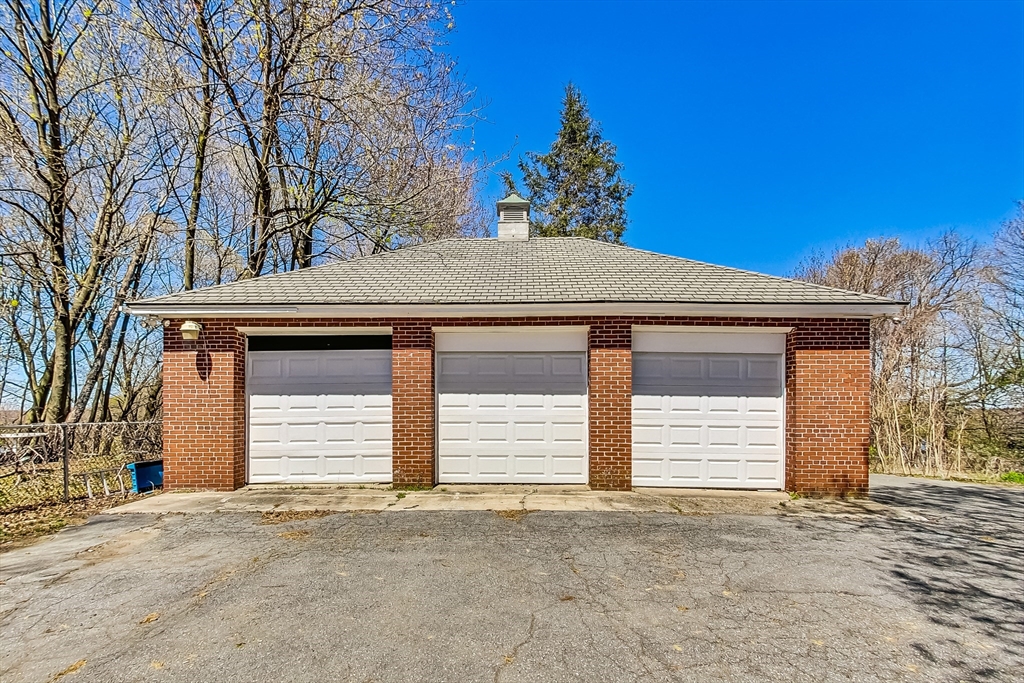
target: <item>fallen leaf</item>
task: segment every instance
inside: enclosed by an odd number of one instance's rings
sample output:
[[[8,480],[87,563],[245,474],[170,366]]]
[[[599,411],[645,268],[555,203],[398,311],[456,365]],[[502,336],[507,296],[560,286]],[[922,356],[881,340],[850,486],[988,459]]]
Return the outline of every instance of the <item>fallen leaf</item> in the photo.
[[[820,646],[824,646],[824,641],[820,640],[812,640],[811,642],[815,645]]]
[[[678,652],[682,652],[683,650],[682,646],[678,644],[674,644],[676,645],[673,645],[673,649]]]
[[[980,537],[980,540],[987,542],[995,542],[996,540],[994,537],[990,536],[984,536]]]
[[[151,662],[150,667],[153,669],[157,670],[162,669],[164,668],[164,664],[163,662],[155,660]]]
[[[574,596],[570,595],[565,595],[561,597],[560,596],[560,601],[566,602],[567,601],[571,601],[575,599]]]
[[[726,590],[725,589],[722,593],[723,596],[731,596],[734,594],[730,591]]]
[[[149,614],[140,621],[139,624],[146,624],[151,623],[155,621],[159,618],[160,614],[158,612],[154,612]]]
[[[677,605],[676,608],[677,610],[682,612],[687,611],[688,611],[689,607],[681,605]]]

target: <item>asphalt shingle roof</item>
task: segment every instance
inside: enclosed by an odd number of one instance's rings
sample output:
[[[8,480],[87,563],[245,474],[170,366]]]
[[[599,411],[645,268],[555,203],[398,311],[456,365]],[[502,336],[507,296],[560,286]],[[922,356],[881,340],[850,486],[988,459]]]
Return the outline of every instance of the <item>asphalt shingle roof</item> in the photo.
[[[296,271],[148,299],[134,303],[147,305],[214,306],[349,304],[499,304],[631,302],[646,303],[733,303],[884,304],[893,302],[882,297],[857,293],[581,238],[534,238],[524,241],[455,238]]]

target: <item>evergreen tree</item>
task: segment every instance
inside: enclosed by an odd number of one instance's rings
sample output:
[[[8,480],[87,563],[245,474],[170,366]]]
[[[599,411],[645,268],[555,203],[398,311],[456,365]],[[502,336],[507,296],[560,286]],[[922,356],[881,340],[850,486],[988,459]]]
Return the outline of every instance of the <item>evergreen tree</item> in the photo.
[[[599,124],[591,118],[586,101],[577,87],[571,83],[566,88],[561,115],[561,128],[549,152],[545,154],[530,152],[519,163],[531,208],[531,234],[538,236],[577,236],[621,244],[627,221],[625,204],[634,188],[620,176],[621,166],[615,159],[616,149],[614,144],[602,138]],[[503,177],[507,186],[515,188],[511,176]]]

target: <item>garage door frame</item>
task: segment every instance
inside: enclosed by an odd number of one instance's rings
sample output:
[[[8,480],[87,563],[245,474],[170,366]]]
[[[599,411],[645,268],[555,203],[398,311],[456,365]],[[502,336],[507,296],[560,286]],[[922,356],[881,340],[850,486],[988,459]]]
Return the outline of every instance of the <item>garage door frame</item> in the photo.
[[[788,326],[766,327],[733,327],[636,325],[632,331],[632,353],[656,352],[671,353],[773,354],[782,356],[780,435],[781,433],[780,458],[780,488],[771,490],[785,490],[788,471],[787,466],[787,456],[788,404],[786,368],[788,334],[795,329]],[[757,487],[719,487],[734,490],[751,490]],[[709,486],[694,486],[691,488],[714,488]],[[631,448],[634,439],[631,435]]]
[[[438,360],[439,354],[464,352],[497,353],[552,353],[567,352],[584,354],[583,370],[585,394],[584,398],[583,461],[585,483],[589,484],[590,450],[589,436],[590,418],[589,326],[569,325],[529,326],[500,325],[491,327],[439,326],[433,327],[434,341],[434,481],[440,483],[441,451],[440,419],[441,364]]]
[[[258,325],[252,326],[240,325],[235,328],[238,333],[242,335],[244,351],[243,415],[243,441],[244,481],[246,485],[250,485],[250,375],[249,371],[250,337],[326,336],[343,336],[347,335],[358,336],[370,335],[375,336],[393,336],[393,328],[389,326],[333,326],[329,327],[279,326],[266,326]]]

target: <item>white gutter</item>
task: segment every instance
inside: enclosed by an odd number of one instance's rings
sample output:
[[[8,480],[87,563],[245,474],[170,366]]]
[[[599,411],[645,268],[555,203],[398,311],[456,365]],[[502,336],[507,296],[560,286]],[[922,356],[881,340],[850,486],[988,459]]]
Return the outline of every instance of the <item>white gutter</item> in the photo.
[[[905,306],[899,303],[831,304],[667,303],[588,303],[498,304],[405,304],[398,305],[358,304],[329,305],[191,306],[137,303],[125,305],[132,315],[166,318],[428,318],[571,316],[687,316],[801,318],[868,318],[887,315],[899,315]]]

